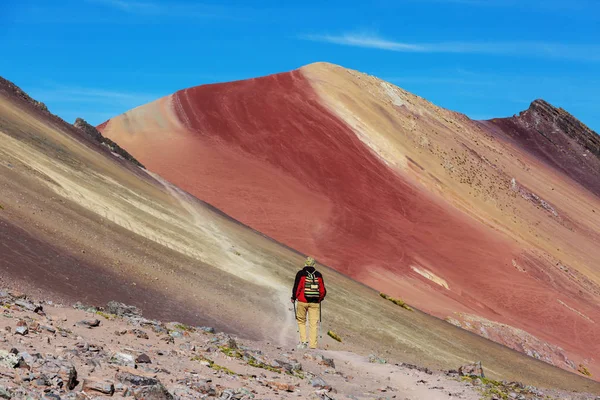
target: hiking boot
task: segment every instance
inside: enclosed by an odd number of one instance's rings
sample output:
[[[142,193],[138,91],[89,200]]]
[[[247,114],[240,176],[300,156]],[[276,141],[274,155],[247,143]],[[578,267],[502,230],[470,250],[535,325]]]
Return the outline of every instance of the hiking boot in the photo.
[[[303,349],[307,349],[308,347],[308,342],[302,342],[296,346],[296,348],[301,350]]]

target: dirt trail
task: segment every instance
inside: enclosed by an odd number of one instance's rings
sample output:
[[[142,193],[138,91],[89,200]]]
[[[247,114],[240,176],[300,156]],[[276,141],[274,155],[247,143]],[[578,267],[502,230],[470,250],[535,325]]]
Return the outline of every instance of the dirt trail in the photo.
[[[232,239],[212,221],[207,213],[194,205],[198,200],[154,173],[148,172],[155,180],[161,183],[164,187],[191,217],[197,229],[205,231],[204,238],[211,238],[220,249],[220,255],[225,253],[226,257],[221,257],[217,260],[201,260],[248,281],[265,287],[271,294],[273,304],[277,310],[277,319],[280,323],[279,329],[272,326],[265,327],[265,336],[271,336],[274,329],[279,330],[278,341],[281,346],[293,344],[295,333],[295,319],[293,313],[289,311],[289,303],[290,292],[283,282],[274,281],[270,272],[261,268],[258,263],[258,259],[254,262],[246,257],[242,258],[238,256],[240,250],[247,254],[251,254],[254,249],[241,247],[241,244]]]

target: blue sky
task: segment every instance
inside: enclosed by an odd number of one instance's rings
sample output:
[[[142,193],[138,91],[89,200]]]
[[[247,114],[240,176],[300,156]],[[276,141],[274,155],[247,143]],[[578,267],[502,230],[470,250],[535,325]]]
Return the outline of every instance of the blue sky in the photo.
[[[337,1],[223,1],[215,2],[143,0],[20,0],[0,2],[0,75],[14,82],[69,122],[80,116],[95,124],[140,105],[183,88],[202,84],[242,79],[291,70],[312,62],[327,61],[378,76],[444,107],[465,113],[475,119],[509,116],[527,108],[532,99],[542,98],[569,111],[598,132],[600,125],[598,94],[600,90],[600,0],[373,0],[369,2]]]

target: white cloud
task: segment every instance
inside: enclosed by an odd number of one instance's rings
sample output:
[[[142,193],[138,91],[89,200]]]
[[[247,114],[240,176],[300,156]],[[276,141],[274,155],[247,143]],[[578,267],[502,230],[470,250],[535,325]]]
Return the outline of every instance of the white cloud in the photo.
[[[91,2],[105,5],[120,9],[124,11],[132,12],[137,13],[155,13],[160,12],[161,8],[159,5],[152,3],[148,2],[144,2],[124,0],[88,0]]]
[[[411,43],[389,40],[372,34],[358,33],[347,33],[339,35],[320,34],[300,35],[300,39],[353,47],[369,48],[397,52],[430,53],[482,54],[512,56],[547,58],[568,59],[586,61],[600,61],[600,45],[592,44],[570,44],[546,42],[530,42],[526,41],[514,42],[462,42],[458,41],[454,42]]]
[[[113,0],[86,0],[87,2],[105,6],[124,12],[141,16],[155,17],[198,18],[238,19],[245,18],[254,11],[247,8],[236,7],[236,8],[218,5],[204,4],[197,2],[185,2],[171,1],[162,3],[157,1]]]
[[[93,88],[80,87],[51,84],[46,87],[30,89],[31,96],[44,102],[63,103],[89,103],[118,105],[125,107],[132,108],[152,101],[158,99],[160,95],[144,93],[116,91]]]
[[[526,1],[520,0],[412,0],[413,2],[428,3],[447,4],[461,6],[487,7],[502,8],[510,8],[553,11],[580,11],[596,5],[594,0],[572,0],[568,1],[560,0],[530,0]]]

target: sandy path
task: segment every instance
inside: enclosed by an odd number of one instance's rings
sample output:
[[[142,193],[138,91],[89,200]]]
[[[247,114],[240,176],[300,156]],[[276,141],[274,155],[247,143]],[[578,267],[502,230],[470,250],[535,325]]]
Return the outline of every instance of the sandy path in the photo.
[[[280,346],[284,346],[293,343],[295,320],[293,313],[289,309],[289,299],[290,291],[285,289],[284,285],[279,282],[273,282],[271,278],[265,279],[271,275],[266,269],[262,271],[256,264],[245,258],[241,258],[236,255],[236,241],[230,237],[214,223],[211,223],[206,212],[195,206],[196,199],[152,172],[147,172],[164,186],[166,190],[170,193],[189,214],[196,228],[205,231],[204,237],[214,240],[214,244],[220,248],[220,253],[228,255],[227,259],[222,257],[211,264],[228,272],[265,287],[272,291],[272,303],[277,311],[276,320],[280,321],[280,332],[277,337]],[[272,335],[273,326],[265,326],[265,336]],[[252,249],[242,249],[250,251]],[[205,260],[209,262],[213,260]]]

